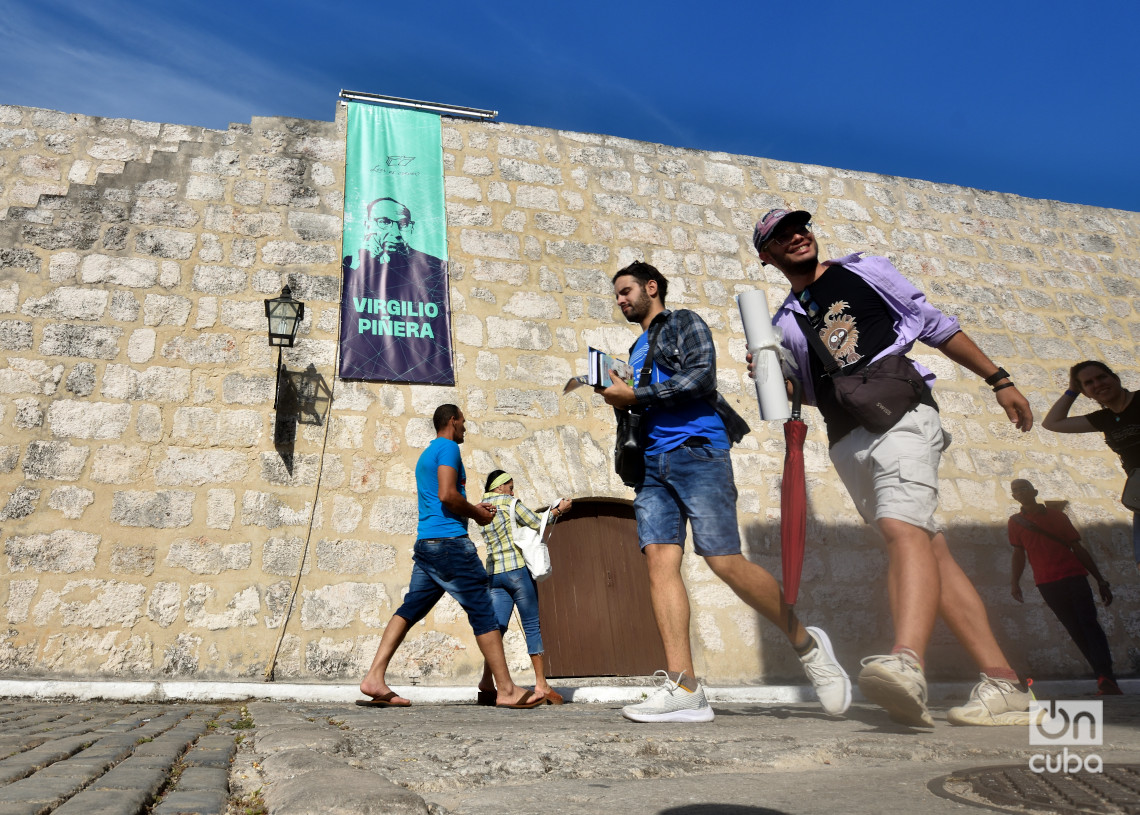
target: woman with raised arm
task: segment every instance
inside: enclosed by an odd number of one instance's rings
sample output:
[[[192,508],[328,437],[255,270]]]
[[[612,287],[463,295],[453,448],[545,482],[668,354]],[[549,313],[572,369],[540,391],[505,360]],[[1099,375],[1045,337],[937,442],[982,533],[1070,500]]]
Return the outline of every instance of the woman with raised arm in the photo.
[[[511,474],[497,469],[488,475],[482,500],[495,506],[497,510],[494,520],[481,529],[487,547],[486,568],[489,576],[493,606],[500,631],[505,634],[513,609],[517,606],[536,680],[534,695],[544,698],[548,704],[562,704],[564,700],[549,684],[545,675],[536,583],[525,564],[522,552],[514,542],[514,529],[517,524],[539,531],[541,524],[539,516],[514,497],[514,482]],[[490,668],[485,665],[484,673],[479,685],[478,704],[494,704],[497,695]],[[556,520],[570,509],[572,502],[563,498],[551,511],[552,520]]]
[[[1100,432],[1104,434],[1106,443],[1120,457],[1123,468],[1130,479],[1140,478],[1140,399],[1135,399],[1137,392],[1123,388],[1119,377],[1104,362],[1087,360],[1074,365],[1070,370],[1069,387],[1054,404],[1042,422],[1044,428],[1053,432],[1066,433]],[[1101,404],[1101,409],[1081,416],[1068,416],[1075,401],[1081,394]],[[1140,569],[1140,511],[1133,510],[1133,523],[1132,536],[1134,559]]]

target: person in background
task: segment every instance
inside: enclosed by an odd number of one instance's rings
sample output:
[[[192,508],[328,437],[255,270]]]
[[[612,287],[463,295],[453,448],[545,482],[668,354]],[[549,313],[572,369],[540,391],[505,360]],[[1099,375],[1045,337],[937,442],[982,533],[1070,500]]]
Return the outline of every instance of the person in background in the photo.
[[[1111,654],[1106,636],[1098,620],[1094,600],[1087,579],[1090,572],[1096,581],[1101,600],[1107,608],[1113,599],[1110,586],[1081,542],[1080,536],[1065,513],[1037,502],[1038,492],[1029,480],[1017,479],[1011,482],[1011,493],[1022,509],[1008,520],[1008,537],[1012,547],[1011,578],[1011,594],[1019,603],[1024,601],[1020,581],[1028,557],[1037,587],[1046,603],[1065,628],[1097,676],[1098,695],[1117,695],[1122,693],[1115,679]]]
[[[565,701],[549,684],[545,675],[537,589],[537,585],[524,561],[523,554],[514,541],[514,525],[521,525],[537,531],[541,526],[541,518],[520,501],[515,501],[513,476],[502,470],[494,470],[487,478],[482,503],[491,505],[496,509],[493,521],[481,529],[487,547],[486,564],[496,620],[501,633],[506,634],[513,609],[517,607],[535,675],[535,694],[548,704],[559,705]],[[496,700],[495,684],[490,662],[485,662],[477,699],[480,705],[494,705]],[[550,512],[555,521],[569,511],[573,502],[564,498]],[[514,503],[514,518],[510,510]]]
[[[386,626],[371,667],[359,686],[366,699],[356,704],[375,707],[402,707],[412,704],[387,686],[386,673],[389,663],[411,627],[426,616],[446,592],[452,596],[466,612],[477,643],[494,676],[496,691],[495,706],[510,708],[533,708],[544,703],[541,697],[514,684],[507,667],[500,631],[496,621],[486,572],[467,533],[468,518],[485,527],[495,516],[495,506],[486,503],[472,504],[466,500],[466,475],[459,449],[465,438],[465,416],[455,404],[442,404],[435,410],[432,423],[438,435],[417,459],[416,471],[419,515],[411,578],[403,602]]]
[[[1070,370],[1068,389],[1057,399],[1042,422],[1044,429],[1060,433],[1103,432],[1108,447],[1119,456],[1125,473],[1130,477],[1140,468],[1140,400],[1136,399],[1136,391],[1130,391],[1122,387],[1121,379],[1104,362],[1087,360],[1074,365]],[[1076,400],[1081,394],[1101,404],[1101,409],[1081,416],[1068,416]],[[1134,562],[1140,570],[1140,511],[1133,511],[1132,538]]]

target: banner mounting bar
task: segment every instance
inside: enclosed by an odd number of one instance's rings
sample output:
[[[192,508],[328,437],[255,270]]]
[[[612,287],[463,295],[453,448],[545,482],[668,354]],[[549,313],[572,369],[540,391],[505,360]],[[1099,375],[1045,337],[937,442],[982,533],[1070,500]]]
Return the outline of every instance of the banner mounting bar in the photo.
[[[487,121],[494,119],[498,115],[498,111],[480,109],[412,99],[360,92],[348,91],[342,89],[339,94],[340,99],[389,105],[438,113],[444,115],[471,118]]]

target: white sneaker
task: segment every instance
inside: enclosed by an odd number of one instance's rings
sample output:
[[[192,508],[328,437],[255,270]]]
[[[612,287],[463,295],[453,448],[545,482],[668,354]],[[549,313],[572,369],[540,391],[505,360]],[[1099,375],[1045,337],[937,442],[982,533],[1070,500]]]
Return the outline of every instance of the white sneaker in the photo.
[[[969,701],[965,705],[952,708],[947,712],[947,720],[954,725],[966,725],[999,726],[1004,725],[1025,726],[1029,725],[1029,706],[1034,697],[1029,690],[1021,691],[1014,683],[1004,680],[991,678],[982,672],[981,680],[972,690]]]
[[[807,627],[807,631],[816,645],[806,654],[800,657],[805,673],[811,682],[823,708],[828,714],[837,716],[843,714],[851,704],[852,692],[850,679],[835,657],[829,638],[823,630],[817,627]]]
[[[858,680],[859,688],[868,700],[884,708],[893,720],[914,727],[934,727],[934,722],[927,708],[927,685],[920,663],[910,654],[904,652],[896,654],[866,657],[861,662],[863,667]]]
[[[703,687],[700,683],[695,691],[691,691],[679,684],[685,674],[678,675],[678,681],[673,681],[666,671],[659,670],[654,675],[658,686],[645,701],[624,707],[622,711],[623,716],[635,722],[706,722],[714,720],[714,713],[706,699]]]

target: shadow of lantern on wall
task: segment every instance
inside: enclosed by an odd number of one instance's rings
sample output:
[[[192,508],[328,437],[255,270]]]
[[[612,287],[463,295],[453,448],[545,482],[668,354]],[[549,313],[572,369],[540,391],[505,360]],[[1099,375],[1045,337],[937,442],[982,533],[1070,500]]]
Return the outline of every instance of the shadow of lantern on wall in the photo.
[[[317,370],[314,363],[310,363],[304,371],[283,371],[281,375],[283,380],[282,409],[292,414],[298,424],[319,426],[323,424],[331,402],[331,390],[324,378]]]
[[[291,475],[293,470],[294,448],[298,424],[323,425],[331,403],[331,388],[312,362],[302,371],[288,371],[283,360],[282,349],[294,346],[297,330],[304,318],[305,304],[293,298],[290,286],[285,285],[279,297],[264,300],[268,329],[268,343],[279,350],[275,382],[274,408],[275,412],[274,445]]]

